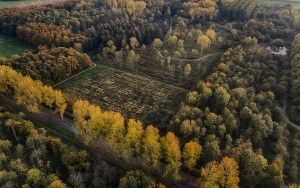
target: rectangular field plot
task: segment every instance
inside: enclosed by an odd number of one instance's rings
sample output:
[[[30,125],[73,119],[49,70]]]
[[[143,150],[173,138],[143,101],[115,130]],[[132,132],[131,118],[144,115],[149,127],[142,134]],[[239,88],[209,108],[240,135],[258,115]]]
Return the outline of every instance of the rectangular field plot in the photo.
[[[151,118],[155,112],[159,111],[160,112],[164,111],[165,115],[177,110],[178,104],[186,94],[186,90],[148,78],[138,75],[111,68],[107,68],[102,70],[96,75],[75,86],[66,89],[67,92],[83,99],[87,99],[92,102],[100,105],[103,110],[111,110],[120,112],[127,117],[133,117],[145,120],[145,118]]]

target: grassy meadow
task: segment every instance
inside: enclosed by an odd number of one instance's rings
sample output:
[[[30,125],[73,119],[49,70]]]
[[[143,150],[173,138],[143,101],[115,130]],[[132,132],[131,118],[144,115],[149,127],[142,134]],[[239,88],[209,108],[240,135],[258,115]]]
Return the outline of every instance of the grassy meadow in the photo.
[[[15,54],[19,53],[27,49],[33,48],[32,47],[32,46],[25,43],[21,41],[14,37],[9,36],[0,34],[0,57],[8,57]]]
[[[4,0],[0,0],[0,8],[5,7],[20,6],[33,4],[38,2],[40,0],[18,0],[12,1]]]

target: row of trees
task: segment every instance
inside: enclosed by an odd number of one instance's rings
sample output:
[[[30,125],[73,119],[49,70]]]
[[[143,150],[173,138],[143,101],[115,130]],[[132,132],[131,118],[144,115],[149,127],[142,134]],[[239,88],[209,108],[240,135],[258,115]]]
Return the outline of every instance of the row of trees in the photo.
[[[29,76],[35,80],[40,80],[44,82],[44,83],[53,84],[57,83],[79,72],[92,66],[92,61],[88,55],[84,53],[80,52],[73,48],[66,48],[62,47],[56,48],[49,48],[41,46],[35,51],[26,51],[19,55],[12,56],[11,58],[6,59],[4,58],[0,59],[0,64],[9,66],[25,75]]]
[[[127,14],[131,16],[135,14],[140,14],[146,7],[146,2],[143,0],[142,1],[136,0],[105,0],[104,2],[108,5],[109,5],[110,8],[115,9],[119,9],[126,12]]]
[[[146,164],[155,167],[159,167],[161,161],[166,162],[165,172],[165,176],[171,179],[175,179],[179,178],[180,167],[182,162],[187,167],[192,169],[196,164],[200,156],[202,148],[196,141],[191,141],[186,144],[181,152],[180,144],[178,139],[173,133],[169,132],[163,137],[160,136],[158,129],[153,126],[149,126],[144,130],[142,123],[139,121],[131,119],[125,124],[125,119],[120,113],[103,111],[97,106],[91,105],[86,101],[77,101],[74,105],[73,110],[75,118],[74,124],[79,134],[82,135],[87,143],[97,140],[104,139],[109,143],[126,158],[134,156],[143,158]],[[5,94],[12,93],[15,97],[18,104],[26,106],[31,112],[38,112],[41,105],[45,105],[51,109],[63,115],[66,105],[65,99],[61,92],[52,89],[51,87],[43,85],[40,81],[34,81],[30,78],[19,73],[6,66],[0,66],[1,83],[0,91]]]
[[[206,18],[213,19],[217,14],[217,1],[215,0],[199,0],[201,1],[195,0],[189,0],[182,5],[187,8],[189,14],[192,18],[193,19],[197,19]]]
[[[291,65],[291,73],[292,79],[291,77],[292,83],[292,95],[293,99],[292,104],[293,102],[292,116],[298,123],[299,119],[297,114],[300,112],[300,69],[300,67],[299,69],[300,61],[299,59],[300,55],[300,34],[297,34],[294,39],[293,44],[292,56]]]
[[[142,157],[148,165],[155,167],[159,166],[161,159],[167,163],[165,172],[165,176],[172,178],[178,178],[181,165],[181,157],[185,166],[189,168],[193,168],[200,156],[202,148],[196,141],[189,141],[184,147],[183,153],[181,150],[178,138],[174,134],[170,132],[163,137],[161,137],[157,128],[149,126],[144,130],[141,122],[136,120],[130,119],[125,125],[125,119],[120,113],[103,111],[97,106],[91,105],[86,101],[77,101],[74,105],[73,110],[75,118],[75,126],[80,134],[84,137],[86,142],[102,139],[107,140],[113,147],[122,153],[124,157],[128,158],[132,156]],[[0,91],[5,94],[12,93],[18,104],[26,106],[31,112],[38,112],[41,105],[45,105],[54,111],[59,113],[62,117],[66,108],[66,104],[65,99],[61,92],[44,85],[39,81],[35,81],[30,78],[19,73],[6,66],[0,66],[1,83]]]
[[[60,140],[47,136],[44,129],[35,130],[33,125],[29,121],[13,119],[5,119],[13,116],[8,113],[4,113],[2,108],[0,117],[4,119],[2,125],[7,127],[1,129],[1,136],[12,141],[4,140],[0,140],[1,151],[7,152],[2,155],[1,167],[4,170],[2,175],[6,178],[1,181],[1,185],[5,186],[10,185],[20,185],[34,187],[66,187],[66,184],[76,187],[84,186],[87,183],[93,182],[93,187],[105,186],[112,187],[116,185],[118,174],[103,162],[99,163],[94,167],[88,159],[88,154],[84,151],[78,151],[63,144]],[[88,131],[92,132],[97,135],[105,134],[107,139],[114,147],[118,147],[125,158],[133,155],[141,155],[142,145],[141,139],[144,134],[142,123],[139,121],[131,119],[128,122],[128,129],[124,127],[124,119],[119,113],[111,112],[101,112],[98,106],[89,105],[87,102],[79,101],[74,104],[74,113],[77,118],[84,118],[84,120],[74,122],[79,132],[83,133],[83,127]],[[34,81],[29,77],[23,76],[10,68],[6,66],[0,66],[0,91],[6,94],[10,93],[14,94],[18,104],[25,105],[31,112],[38,112],[40,105],[45,105],[63,115],[66,105],[64,97],[60,91],[53,90],[50,86],[44,86],[40,81]],[[170,171],[168,176],[173,177],[178,175],[178,169],[181,164],[172,160],[180,160],[180,153],[179,142],[175,135],[171,133],[164,138],[160,138],[157,128],[152,126],[147,129],[145,143],[149,144],[144,147],[145,151],[143,158],[155,166],[159,165],[159,161],[162,157],[160,152],[164,149],[170,159],[166,160],[173,164],[168,166]],[[200,156],[201,150],[201,146],[196,142],[190,142],[185,146],[183,157],[187,166],[193,167]],[[120,179],[120,187],[132,184],[130,180]],[[156,185],[154,181],[149,178],[148,184],[154,187],[164,187],[160,184]],[[85,123],[82,121],[92,121],[88,118],[97,118],[92,120],[94,127],[90,124]],[[8,160],[7,155],[12,156],[16,156],[16,159]],[[59,170],[58,174],[50,174],[56,168]],[[87,143],[90,135],[85,132],[85,136]],[[81,109],[84,117],[79,116],[78,111]],[[90,128],[98,129],[96,131],[88,130]],[[24,149],[29,150],[30,152],[24,153]],[[93,139],[100,139],[100,137],[93,137]],[[17,155],[10,155],[15,151]],[[100,116],[87,116],[96,114]],[[170,174],[174,169],[175,174]],[[89,106],[79,105],[83,103]],[[9,134],[4,136],[3,134],[9,132]],[[172,159],[175,155],[178,158]],[[126,136],[122,135],[126,131]],[[165,140],[160,143],[160,139]],[[26,146],[21,144],[26,142]],[[177,154],[172,153],[177,150]],[[64,184],[60,179],[64,180]]]
[[[195,56],[195,60],[203,55],[203,51],[208,48],[217,41],[217,34],[214,29],[209,28],[206,32],[202,32],[201,30],[196,30],[194,29],[190,31],[181,32],[177,30],[174,31],[174,34],[169,33],[169,35],[167,39],[166,43],[163,47],[163,43],[160,38],[159,40],[158,38],[153,41],[153,45],[156,49],[162,51],[163,56],[171,56],[172,53],[174,57],[174,58],[183,59],[185,58],[190,59],[194,59],[191,57]],[[196,48],[191,48],[191,47],[195,47]],[[172,51],[169,50],[171,49]]]
[[[62,118],[67,106],[65,99],[61,91],[55,90],[50,87],[45,85],[41,82],[32,80],[30,77],[22,75],[11,68],[10,67],[1,65],[0,68],[0,92],[7,95],[14,96],[18,104],[26,106],[28,110],[34,112],[38,112],[41,105],[45,105],[53,111],[60,114]]]
[[[127,63],[127,67],[130,67],[132,70],[135,66],[136,67],[140,60],[140,55],[137,51],[136,53],[136,49],[140,47],[140,42],[135,37],[131,37],[130,40],[130,44],[128,45],[126,45],[125,49],[117,50],[117,47],[116,47],[114,42],[111,40],[107,42],[107,46],[103,48],[102,53],[97,56],[100,58],[103,56],[107,62],[112,63],[116,63],[114,64],[126,66],[126,62]]]
[[[84,150],[77,149],[64,143],[58,138],[48,135],[45,129],[41,128],[36,128],[34,124],[29,121],[24,119],[19,115],[11,113],[1,107],[0,118],[1,137],[0,142],[0,166],[1,176],[0,187],[32,187],[36,188],[41,187],[57,188],[76,187],[116,187],[120,175],[116,170],[100,160],[96,163],[90,159],[89,154]]]
[[[17,29],[16,33],[18,38],[29,43],[36,45],[57,46],[70,47],[74,47],[79,50],[85,49],[89,46],[88,38],[81,35],[72,33],[71,30],[64,28],[66,27],[60,26],[52,25],[41,23],[27,23],[25,24],[17,27]]]
[[[239,187],[239,176],[238,165],[234,158],[224,157],[219,163],[215,161],[211,162],[201,169],[201,179],[200,188],[215,187],[237,188]]]
[[[127,159],[133,156],[138,158],[142,158],[145,162],[148,165],[155,168],[160,167],[160,162],[164,161],[166,164],[164,175],[171,179],[179,179],[180,172],[181,162],[188,168],[193,168],[196,164],[200,156],[202,148],[197,141],[191,141],[185,144],[183,151],[181,151],[179,140],[172,132],[168,132],[165,136],[161,137],[157,128],[151,125],[144,128],[141,122],[133,119],[130,119],[126,122],[124,117],[120,113],[103,111],[97,106],[89,104],[89,102],[80,100],[75,102],[73,109],[75,120],[74,124],[78,132],[87,143],[93,142],[97,143],[96,140],[106,140],[112,147],[118,151]]]

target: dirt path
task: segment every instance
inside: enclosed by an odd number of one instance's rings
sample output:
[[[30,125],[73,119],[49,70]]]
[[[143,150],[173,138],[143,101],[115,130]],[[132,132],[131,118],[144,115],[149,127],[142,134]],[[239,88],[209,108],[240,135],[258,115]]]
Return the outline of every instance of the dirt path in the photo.
[[[291,121],[287,115],[286,114],[285,109],[284,109],[280,107],[278,107],[280,111],[280,114],[283,120],[284,118],[285,122],[293,128],[300,132],[300,126],[292,122]]]
[[[222,54],[224,52],[215,52],[217,53],[208,54],[202,57],[200,57],[196,59],[192,59],[178,58],[170,57],[171,60],[183,61],[187,61],[191,62],[200,61],[209,57],[216,55]],[[158,53],[159,57],[167,59],[168,57],[163,56],[160,51],[156,48],[155,47],[155,51]]]
[[[291,122],[287,114],[287,100],[288,96],[287,98],[287,92],[285,95],[283,108],[279,108],[281,109],[281,114],[285,121],[292,127],[298,131],[300,131],[300,125],[294,124],[296,123]]]
[[[76,74],[71,76],[71,77],[66,78],[66,79],[59,82],[51,86],[54,87],[55,87],[69,80],[73,79],[73,78],[78,76],[86,72],[95,68],[96,68],[97,64],[93,64],[93,66],[80,72]]]

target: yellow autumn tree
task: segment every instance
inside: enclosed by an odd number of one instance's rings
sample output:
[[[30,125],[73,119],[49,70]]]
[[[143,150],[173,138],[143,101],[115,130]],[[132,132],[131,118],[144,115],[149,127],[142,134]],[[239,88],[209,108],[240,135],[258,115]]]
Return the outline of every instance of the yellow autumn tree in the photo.
[[[203,53],[203,50],[209,47],[211,43],[211,41],[208,36],[202,34],[198,36],[197,43],[199,45],[201,52],[201,57]]]
[[[4,65],[0,66],[0,92],[7,92],[7,91],[10,87],[15,88],[20,79],[21,79],[22,75],[17,72],[13,70],[10,67],[6,66],[2,66]]]
[[[139,14],[144,11],[145,7],[146,9],[146,5],[145,1],[136,0],[135,3],[135,7],[134,5],[135,9],[133,11],[136,15],[136,13]]]
[[[138,48],[140,44],[136,37],[131,37],[130,40],[130,45],[132,49],[134,49]]]
[[[177,44],[178,39],[177,36],[173,35],[172,35],[170,36],[169,36],[168,40],[168,44],[173,47]]]
[[[102,115],[102,119],[103,125],[107,128],[108,132],[107,133],[106,138],[112,145],[118,149],[124,138],[125,130],[125,119],[120,113],[111,111],[107,111],[109,112],[103,112]]]
[[[185,144],[183,151],[182,157],[184,161],[184,165],[188,168],[190,169],[194,168],[196,164],[200,157],[202,151],[202,147],[198,142],[194,141],[189,141],[189,142]]]
[[[60,114],[61,118],[63,118],[63,115],[65,111],[67,106],[65,98],[62,93],[61,91],[55,90],[52,87],[48,86],[44,86],[41,88],[42,92],[41,91],[42,97],[41,95],[43,103],[44,104],[48,107],[49,107],[51,111],[55,110],[55,112]]]
[[[221,161],[220,163],[213,161],[206,165],[206,167],[202,168],[201,171],[201,182],[199,186],[200,188],[215,187],[234,188],[238,188],[239,180],[239,168],[237,163],[234,158],[224,157]]]
[[[73,104],[74,123],[77,133],[81,135],[84,139],[87,144],[95,143],[99,140],[102,139],[106,141],[117,151],[120,151],[123,155],[128,148],[124,148],[123,142],[125,135],[125,119],[120,113],[111,111],[102,111],[100,107],[96,105],[90,104],[88,101],[78,100]]]
[[[217,5],[216,0],[188,0],[184,5],[187,9],[189,13],[193,20],[194,19],[207,18],[211,19],[215,17],[217,13]]]
[[[151,125],[145,129],[144,134],[142,141],[143,145],[143,151],[142,156],[146,163],[154,167],[157,167],[161,158],[161,147],[159,131],[157,128]]]
[[[45,105],[50,108],[51,112],[53,109],[53,107],[55,100],[54,92],[52,87],[48,86],[44,86],[42,89],[42,100],[43,100]]]
[[[185,77],[189,77],[191,74],[191,72],[192,68],[190,64],[186,64],[184,68],[184,75]]]
[[[176,180],[180,178],[179,171],[180,173],[181,161],[181,155],[180,144],[179,140],[175,135],[174,133],[170,132],[168,132],[165,137],[162,138],[162,141],[163,157],[167,163],[165,171],[164,176],[171,179],[175,179]]]
[[[209,29],[206,31],[206,35],[211,41],[215,41],[217,38],[217,34],[213,29]]]
[[[73,105],[74,125],[77,131],[77,134],[81,135],[86,143],[89,143],[102,137],[105,137],[107,133],[107,128],[102,126],[101,118],[102,114],[100,107],[93,105],[91,105],[88,101],[82,100],[77,100]]]
[[[105,3],[111,7],[111,8],[115,9],[119,9],[125,11],[126,11],[127,14],[132,15],[141,13],[146,7],[146,2],[142,0],[105,0]]]
[[[27,107],[29,111],[33,112],[37,112],[39,111],[39,107],[42,102],[41,92],[42,84],[41,82],[36,82],[36,83],[29,77],[25,76],[20,80],[19,81],[16,88],[15,89],[15,96],[17,104],[23,105]]]
[[[57,179],[58,180],[54,180],[50,185],[49,188],[66,188],[67,187],[61,180]]]
[[[220,176],[219,183],[221,187],[230,188],[238,188],[239,178],[239,173],[238,168],[239,168],[237,163],[234,158],[224,157],[220,163],[219,166],[219,170]]]
[[[141,13],[146,7],[146,5],[145,1],[135,0],[125,0],[125,7],[128,14],[132,15]]]
[[[129,119],[128,124],[127,132],[125,137],[125,141],[127,150],[129,150],[130,154],[135,154],[137,155],[141,153],[141,143],[143,135],[144,129],[143,131],[143,126],[141,122],[137,120],[131,119]]]
[[[211,161],[213,162],[208,163],[205,167],[201,169],[201,181],[199,187],[201,188],[214,187],[218,188],[219,186],[218,182],[219,180],[218,163],[215,161]]]
[[[161,48],[163,43],[162,43],[161,39],[157,38],[155,38],[153,42],[153,46],[157,49],[160,49]]]
[[[54,99],[55,111],[60,114],[61,118],[63,118],[64,113],[67,107],[67,104],[64,96],[62,92],[58,90],[54,90],[53,93]]]
[[[56,112],[63,116],[65,110],[67,106],[65,99],[61,92],[43,84],[42,82],[34,80],[27,76],[24,76],[11,68],[7,66],[0,66],[0,92],[7,93],[5,92],[10,92],[15,95],[13,96],[18,104],[26,106],[29,111],[34,112],[38,112],[41,105],[47,105],[51,110],[54,104]]]

